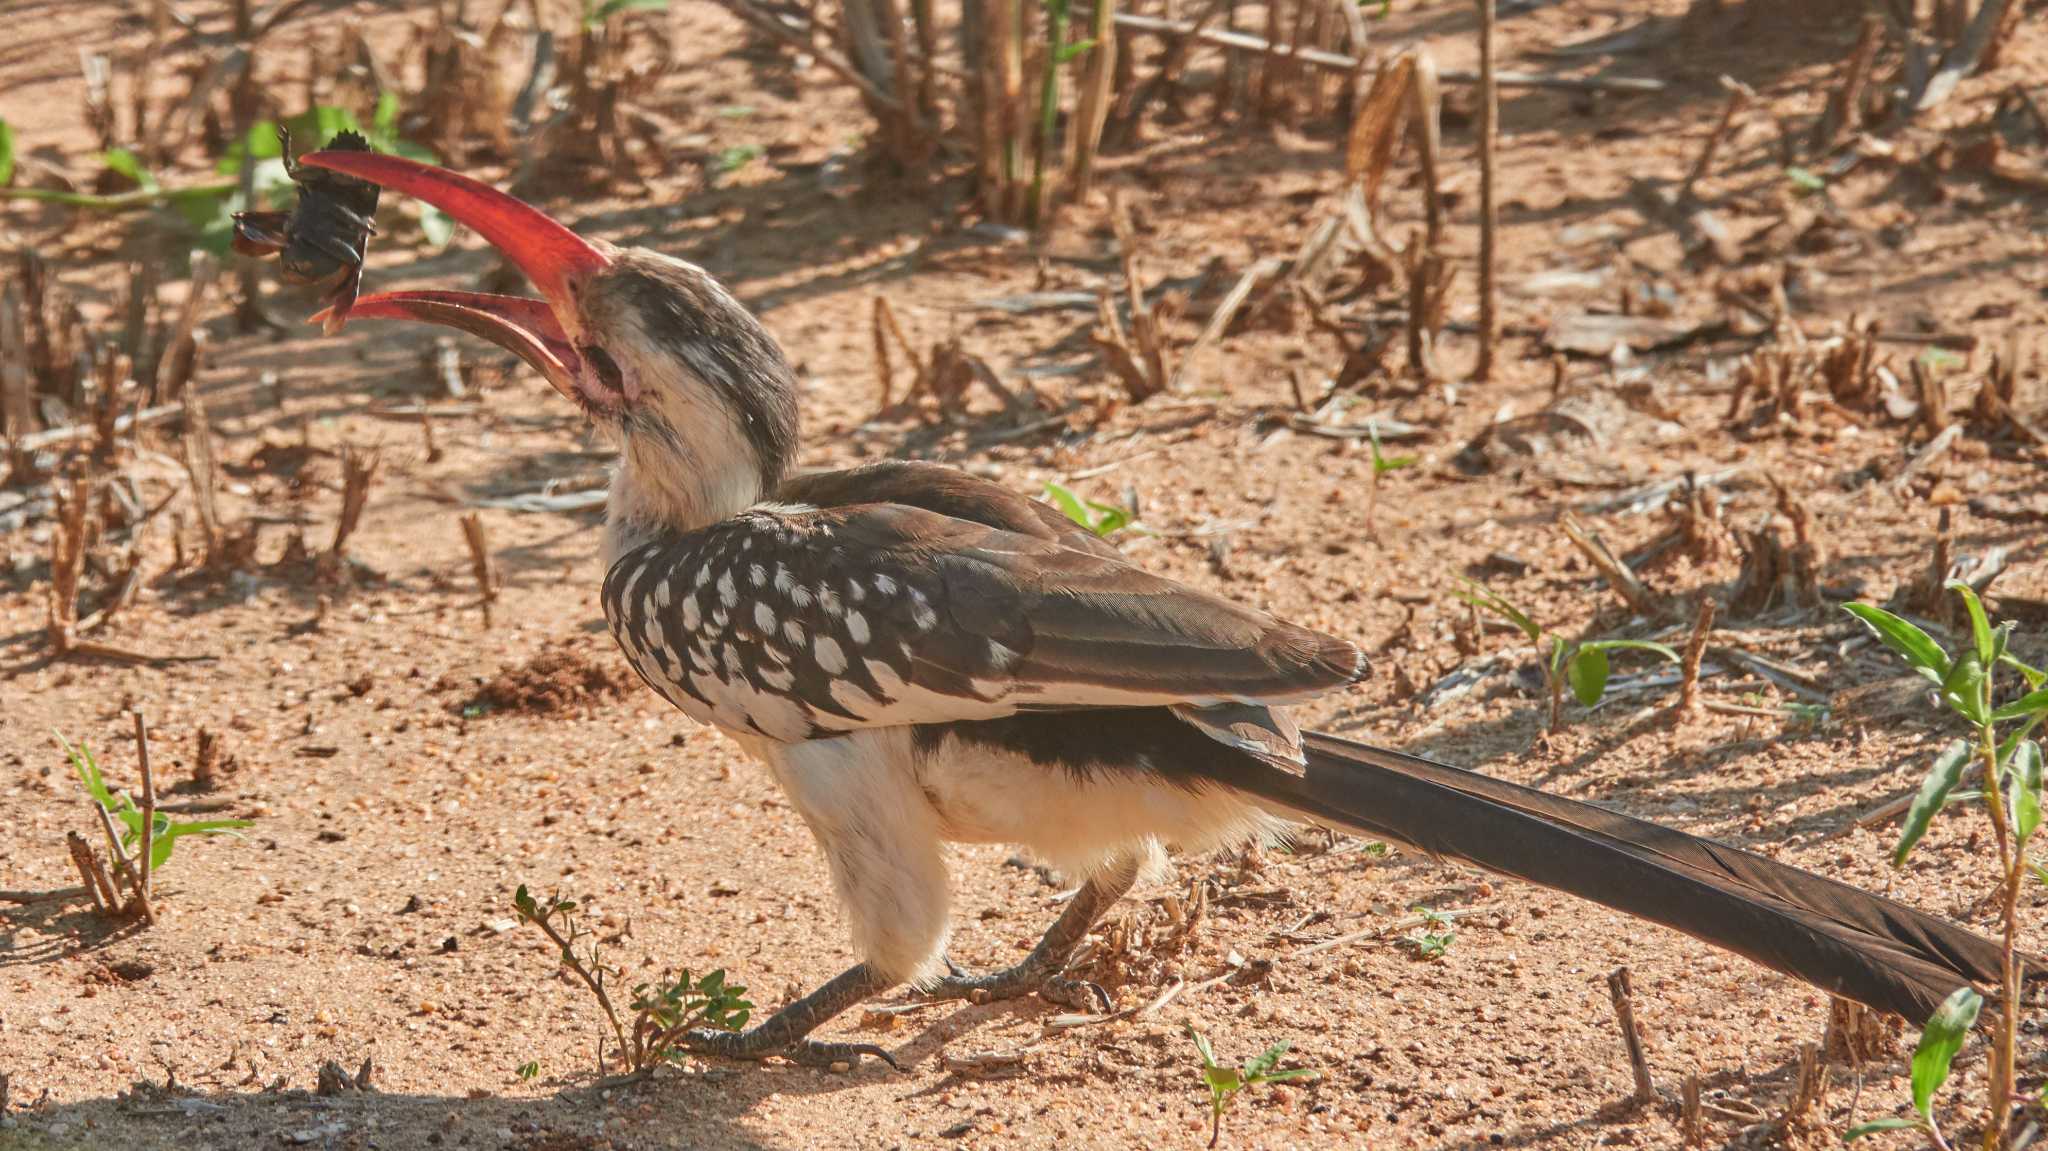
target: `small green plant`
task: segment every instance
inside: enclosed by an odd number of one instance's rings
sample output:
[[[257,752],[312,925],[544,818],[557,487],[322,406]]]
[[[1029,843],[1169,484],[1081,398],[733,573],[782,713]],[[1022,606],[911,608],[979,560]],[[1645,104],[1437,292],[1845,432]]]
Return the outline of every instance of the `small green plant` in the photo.
[[[684,1037],[696,1026],[735,1031],[744,1027],[755,1005],[744,998],[746,987],[728,983],[722,968],[694,979],[686,969],[674,981],[637,984],[631,988],[628,1009],[633,1013],[630,1025],[619,1014],[607,986],[624,978],[622,969],[605,961],[600,946],[577,918],[578,903],[558,897],[538,902],[522,884],[514,894],[514,909],[521,920],[535,925],[558,947],[562,966],[577,976],[592,993],[604,1012],[623,1071],[638,1074],[681,1057]],[[600,1074],[606,1066],[601,1038],[598,1059]]]
[[[1129,509],[1082,498],[1066,487],[1055,482],[1047,482],[1044,491],[1045,499],[1056,507],[1071,520],[1100,537],[1108,537],[1135,524],[1134,516]]]
[[[2042,817],[2042,750],[2031,734],[2048,716],[2048,673],[2022,662],[2007,649],[2014,624],[1992,627],[1977,595],[1965,582],[1950,580],[1946,586],[1961,598],[1971,623],[1968,641],[1952,655],[1917,625],[1880,607],[1858,603],[1843,605],[1916,672],[1934,685],[1942,702],[1971,728],[1971,737],[1952,740],[1937,755],[1907,813],[1892,862],[1901,866],[1925,835],[1934,817],[1953,802],[1980,801],[1991,824],[1997,850],[1994,879],[2001,906],[2002,978],[1988,1083],[1987,1147],[2002,1138],[2016,1092],[2016,1049],[2021,971],[2017,948],[2019,887],[2028,870],[2047,881],[2048,874],[2025,857]],[[2005,706],[1995,706],[1998,669],[2019,673],[2026,691]],[[1978,1009],[1974,991],[1966,1001],[1952,996],[1948,1003],[1974,1020]],[[1915,1056],[1915,1102],[1925,1117],[1920,1060]],[[1982,781],[1976,791],[1958,791],[1972,768]]]
[[[1440,912],[1418,905],[1410,910],[1422,919],[1424,930],[1403,937],[1401,941],[1414,948],[1418,959],[1431,961],[1443,958],[1456,938],[1452,925],[1457,913]]]
[[[1419,457],[1412,455],[1390,457],[1383,455],[1381,442],[1378,435],[1376,423],[1368,423],[1368,434],[1370,442],[1373,475],[1377,477],[1393,471],[1416,466],[1419,462]]]
[[[1937,1009],[1924,1027],[1911,1062],[1911,1086],[1915,1115],[1911,1117],[1889,1117],[1854,1126],[1843,1135],[1844,1142],[1887,1131],[1917,1128],[1941,1151],[1952,1151],[1933,1115],[1933,1095],[1946,1083],[1954,1056],[1959,1052],[1980,1012],[1983,998],[1974,990],[1965,986],[1952,993]]]
[[[1541,663],[1549,698],[1548,730],[1555,731],[1561,726],[1563,697],[1566,686],[1583,706],[1591,709],[1603,699],[1611,670],[1610,651],[1646,651],[1674,664],[1682,662],[1678,653],[1667,645],[1653,641],[1618,639],[1572,643],[1546,630],[1521,609],[1476,581],[1459,577],[1464,587],[1452,590],[1460,600],[1505,618],[1526,636],[1542,656],[1548,639],[1548,653]]]
[[[531,1081],[537,1077],[540,1069],[538,1061],[530,1061],[520,1065],[516,1070],[517,1077],[522,1081]]]
[[[1210,1094],[1212,1113],[1212,1134],[1208,1146],[1214,1148],[1220,1135],[1220,1121],[1239,1093],[1251,1087],[1293,1080],[1316,1078],[1320,1072],[1307,1068],[1274,1070],[1291,1046],[1291,1041],[1282,1041],[1241,1067],[1218,1065],[1209,1039],[1190,1023],[1186,1029],[1202,1060],[1201,1076]]]
[[[743,144],[723,149],[719,154],[717,163],[720,173],[728,174],[738,171],[760,157],[762,150],[757,144]]]
[[[1785,176],[1797,195],[1804,197],[1824,193],[1828,187],[1825,179],[1807,168],[1796,166],[1789,166],[1783,170]]]
[[[252,826],[251,820],[238,819],[179,821],[159,810],[147,817],[125,790],[116,791],[108,787],[96,759],[87,744],[72,745],[58,732],[55,737],[72,764],[85,792],[118,829],[119,858],[137,859],[136,871],[119,866],[116,873],[126,880],[132,890],[128,910],[137,910],[148,901],[148,878],[161,871],[171,859],[178,839],[193,835],[203,836],[230,835]],[[139,856],[147,842],[147,869],[142,871]]]

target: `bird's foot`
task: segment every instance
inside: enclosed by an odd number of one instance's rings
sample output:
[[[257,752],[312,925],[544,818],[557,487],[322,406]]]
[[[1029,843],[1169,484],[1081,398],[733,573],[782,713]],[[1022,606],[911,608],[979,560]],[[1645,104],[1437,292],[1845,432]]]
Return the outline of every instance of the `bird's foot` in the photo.
[[[1106,1013],[1113,1010],[1113,1001],[1102,987],[1090,981],[1064,978],[1061,969],[1028,960],[1009,968],[985,974],[974,974],[961,969],[948,958],[946,962],[950,973],[923,991],[928,997],[943,999],[964,999],[976,1004],[1018,998],[1035,992],[1046,1001],[1078,1010],[1099,1009]]]
[[[735,1059],[758,1060],[780,1056],[800,1065],[840,1069],[857,1065],[864,1056],[877,1058],[900,1072],[901,1067],[888,1051],[875,1044],[829,1042],[803,1037],[790,1039],[784,1030],[763,1026],[737,1032],[706,1028],[692,1029],[682,1036],[680,1045],[693,1052]]]

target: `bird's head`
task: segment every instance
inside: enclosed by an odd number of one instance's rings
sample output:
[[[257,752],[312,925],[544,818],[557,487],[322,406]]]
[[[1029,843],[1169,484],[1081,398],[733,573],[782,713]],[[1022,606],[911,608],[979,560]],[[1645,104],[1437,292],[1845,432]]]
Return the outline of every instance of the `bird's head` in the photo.
[[[476,231],[514,263],[539,292],[541,299],[458,291],[402,291],[367,295],[355,301],[346,318],[406,319],[462,329],[511,350],[619,439],[623,459],[611,501],[614,523],[631,531],[692,528],[730,515],[770,493],[790,463],[798,434],[794,377],[780,348],[750,313],[699,267],[649,250],[585,240],[537,209],[476,179],[395,156],[359,151],[319,151],[301,157],[300,164],[337,171],[425,201]]]

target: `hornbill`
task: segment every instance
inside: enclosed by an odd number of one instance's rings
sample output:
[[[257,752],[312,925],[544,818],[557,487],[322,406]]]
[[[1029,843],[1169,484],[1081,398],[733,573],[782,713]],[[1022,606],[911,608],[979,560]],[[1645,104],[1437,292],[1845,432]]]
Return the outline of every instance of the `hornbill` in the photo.
[[[360,297],[350,314],[452,325],[514,351],[617,438],[622,454],[609,493],[602,606],[615,640],[645,683],[692,719],[713,724],[765,764],[823,848],[860,962],[745,1032],[695,1031],[687,1045],[715,1055],[833,1061],[888,1054],[871,1045],[816,1042],[810,1032],[859,1001],[906,981],[935,996],[1002,998],[1035,992],[1065,1003],[1100,993],[1061,974],[1074,946],[1165,844],[1202,851],[1309,821],[1400,843],[1576,895],[1678,930],[1849,999],[1920,1020],[1961,984],[1994,985],[2001,953],[1988,938],[1901,904],[1730,846],[1423,758],[1296,728],[1285,707],[1361,681],[1368,663],[1358,646],[1146,572],[1055,510],[979,478],[929,463],[882,462],[826,474],[791,476],[798,439],[797,385],[778,343],[701,268],[647,249],[586,240],[521,201],[462,175],[388,155],[329,149],[300,161],[423,199],[473,228],[523,270],[542,298],[410,290]],[[943,842],[1022,844],[1082,885],[1033,951],[1007,971],[968,975],[944,961],[950,902]]]

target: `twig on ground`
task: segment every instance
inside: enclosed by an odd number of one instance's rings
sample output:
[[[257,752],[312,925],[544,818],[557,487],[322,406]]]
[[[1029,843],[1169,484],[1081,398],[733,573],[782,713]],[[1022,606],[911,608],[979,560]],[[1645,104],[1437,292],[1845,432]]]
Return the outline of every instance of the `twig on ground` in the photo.
[[[1649,1068],[1633,1009],[1630,969],[1625,965],[1614,970],[1608,977],[1611,997],[1618,1024],[1622,1032],[1626,1053],[1634,1080],[1633,1101],[1639,1104],[1655,1102],[1658,1096]]]
[[[1581,551],[1602,577],[1635,613],[1654,621],[1668,620],[1676,614],[1671,598],[1651,588],[1635,575],[1608,547],[1596,532],[1589,532],[1574,514],[1566,512],[1560,520],[1561,529],[1573,545]]]
[[[1486,383],[1492,376],[1498,334],[1497,233],[1496,153],[1498,130],[1498,94],[1495,65],[1496,45],[1496,0],[1477,0],[1479,15],[1480,96],[1479,101],[1480,222],[1479,283],[1479,350],[1473,373],[1475,382]]]
[[[1710,173],[1716,156],[1738,117],[1755,94],[1752,88],[1724,74],[1719,82],[1729,93],[1719,120],[1703,145],[1700,153],[1681,186],[1679,198],[1682,203],[1694,198],[1695,185]]]
[[[154,925],[156,920],[151,896],[156,806],[156,790],[150,757],[146,721],[142,713],[136,710],[133,717],[142,795],[142,831],[138,867],[139,873],[137,902],[146,920]]]
[[[1681,715],[1694,714],[1698,708],[1698,691],[1700,668],[1717,610],[1717,603],[1711,595],[1701,594],[1695,624],[1681,661],[1681,692],[1678,710]]]
[[[67,832],[66,839],[68,850],[98,911],[110,915],[117,913],[120,906],[118,893],[91,845],[84,837],[74,830]]]
[[[461,516],[460,523],[470,555],[473,575],[478,586],[483,620],[486,630],[492,626],[492,606],[498,597],[498,579],[480,515],[475,512]]]

